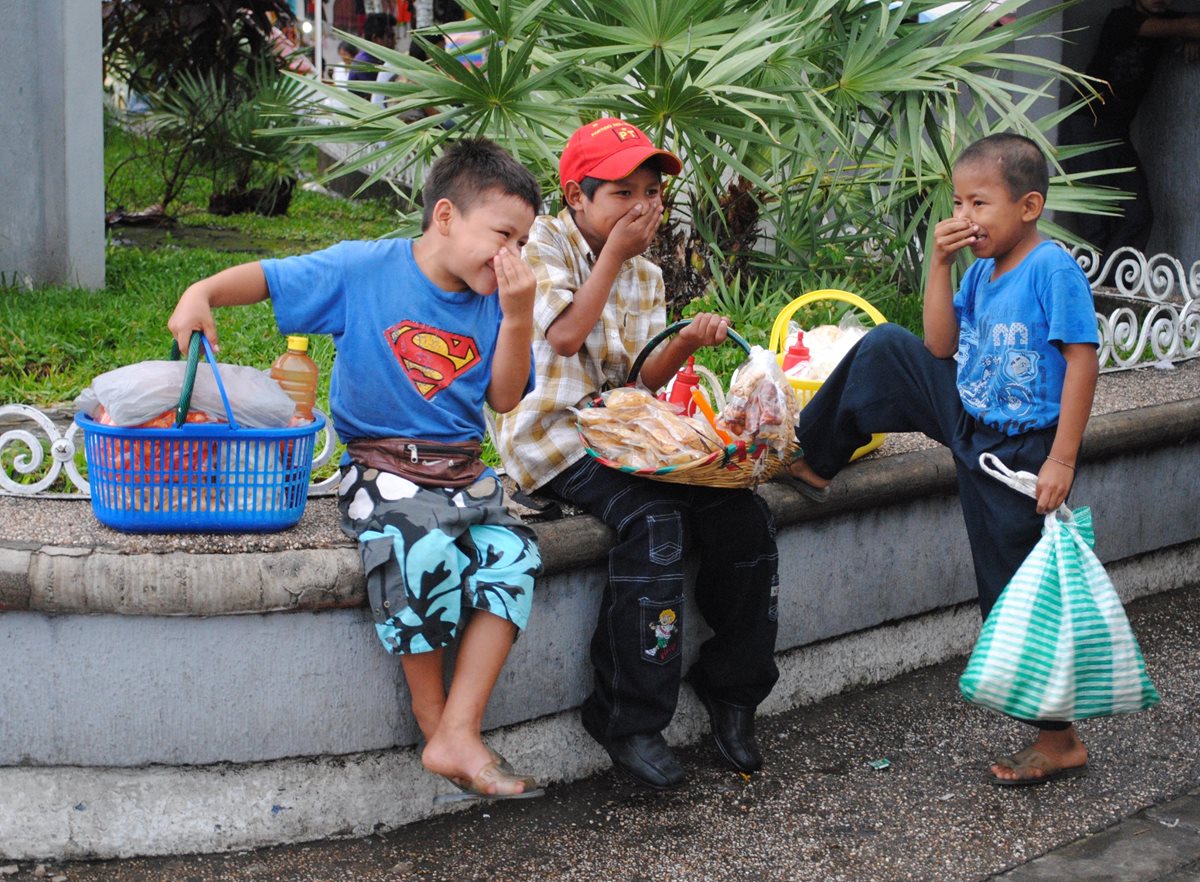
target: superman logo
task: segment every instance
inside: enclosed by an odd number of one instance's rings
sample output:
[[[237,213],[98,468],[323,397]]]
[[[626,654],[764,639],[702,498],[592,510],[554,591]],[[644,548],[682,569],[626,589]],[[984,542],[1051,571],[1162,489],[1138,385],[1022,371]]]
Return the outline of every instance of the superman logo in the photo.
[[[403,365],[406,375],[421,395],[429,400],[480,361],[478,347],[473,339],[411,321],[402,321],[384,331],[389,345],[398,361]]]

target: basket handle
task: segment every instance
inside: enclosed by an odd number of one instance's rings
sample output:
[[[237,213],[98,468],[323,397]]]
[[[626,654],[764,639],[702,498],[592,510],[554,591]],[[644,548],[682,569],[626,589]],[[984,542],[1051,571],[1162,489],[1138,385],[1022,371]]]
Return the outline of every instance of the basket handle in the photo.
[[[692,319],[686,319],[671,324],[648,341],[636,358],[629,372],[626,383],[631,384],[635,383],[642,367],[650,355],[661,342],[678,331],[691,324]],[[750,352],[750,344],[739,334],[731,328],[726,329],[727,339],[737,344],[748,356]]]
[[[887,323],[887,319],[873,306],[863,298],[850,292],[838,289],[820,289],[801,295],[790,302],[777,316],[772,327],[768,349],[781,354],[787,337],[788,323],[792,316],[801,308],[816,301],[829,300],[844,302],[854,306],[868,315],[876,325]]]
[[[235,430],[239,428],[234,417],[217,365],[215,355],[208,340],[202,331],[196,330],[191,337],[179,403],[176,409],[175,428],[183,425],[189,412],[199,361],[199,355],[202,348],[209,363],[225,410],[229,427]],[[179,360],[181,352],[177,342],[172,342],[171,351],[171,360]]]

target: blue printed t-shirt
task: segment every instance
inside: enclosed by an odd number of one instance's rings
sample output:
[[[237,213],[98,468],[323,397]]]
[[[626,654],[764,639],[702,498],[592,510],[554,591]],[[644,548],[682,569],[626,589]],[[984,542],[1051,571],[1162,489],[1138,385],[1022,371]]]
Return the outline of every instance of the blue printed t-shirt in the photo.
[[[483,410],[502,315],[498,296],[483,296],[472,291],[443,291],[423,274],[413,257],[411,239],[371,241],[349,241],[306,255],[262,261],[278,327],[283,334],[324,333],[332,335],[337,351],[330,382],[330,408],[334,425],[342,442],[362,438],[407,437],[442,443],[480,440],[487,430]],[[534,385],[532,364],[526,392]]]
[[[1054,344],[1099,343],[1093,298],[1085,275],[1070,255],[1055,242],[1047,241],[1041,243],[1014,268],[993,281],[994,259],[977,259],[969,268],[953,301],[960,325],[959,346],[956,356],[958,390],[966,411],[988,425],[1012,436],[1057,424],[1067,362]]]

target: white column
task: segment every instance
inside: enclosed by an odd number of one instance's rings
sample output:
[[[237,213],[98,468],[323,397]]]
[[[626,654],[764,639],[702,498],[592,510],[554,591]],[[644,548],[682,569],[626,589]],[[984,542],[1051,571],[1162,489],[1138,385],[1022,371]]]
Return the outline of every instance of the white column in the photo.
[[[5,282],[68,284],[98,289],[104,285],[102,69],[100,4],[83,0],[0,0],[0,20],[4,21],[4,45],[0,55],[0,81],[6,83],[4,109],[0,117],[0,183],[0,272]]]

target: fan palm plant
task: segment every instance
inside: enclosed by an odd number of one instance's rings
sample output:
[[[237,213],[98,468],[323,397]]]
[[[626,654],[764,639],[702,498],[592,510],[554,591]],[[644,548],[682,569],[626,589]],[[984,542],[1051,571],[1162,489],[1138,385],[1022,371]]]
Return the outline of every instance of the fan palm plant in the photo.
[[[822,261],[871,263],[874,272],[909,290],[920,288],[920,263],[934,220],[949,213],[951,162],[966,144],[994,130],[1013,130],[1032,137],[1055,156],[1046,133],[1069,109],[1036,118],[1033,110],[1065,81],[1084,98],[1093,92],[1084,77],[1037,54],[1020,52],[1022,44],[1066,4],[1030,11],[1032,0],[973,0],[929,23],[920,23],[921,14],[942,5],[938,0],[908,0],[891,4],[869,0],[746,0],[734,10],[718,0],[461,0],[475,20],[444,27],[447,36],[482,29],[483,37],[458,51],[483,49],[487,58],[479,68],[463,64],[455,52],[436,44],[429,29],[415,33],[429,55],[427,63],[371,44],[392,81],[365,85],[387,101],[384,107],[326,84],[327,118],[318,133],[292,128],[293,135],[362,145],[335,173],[366,171],[367,183],[403,175],[417,194],[429,164],[447,140],[482,135],[500,142],[538,174],[547,193],[557,193],[557,154],[568,135],[583,122],[605,114],[627,118],[684,159],[684,171],[667,190],[668,217],[656,256],[683,302],[705,289],[713,272],[730,277],[749,266],[783,275],[837,272]],[[1105,210],[1100,191],[1071,184],[1056,158],[1050,206],[1063,209]],[[415,194],[403,231],[415,231]]]

